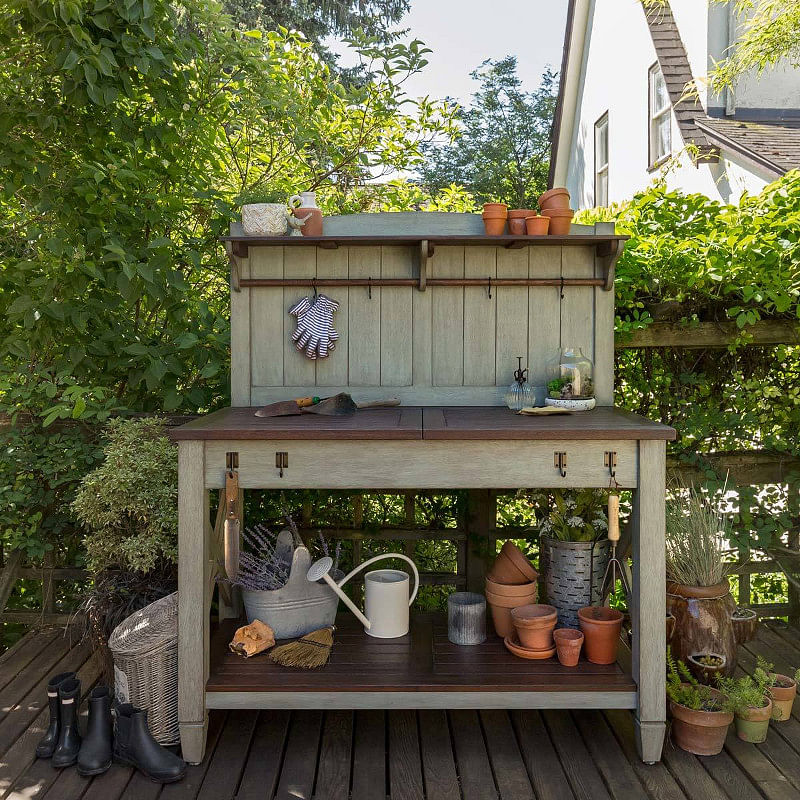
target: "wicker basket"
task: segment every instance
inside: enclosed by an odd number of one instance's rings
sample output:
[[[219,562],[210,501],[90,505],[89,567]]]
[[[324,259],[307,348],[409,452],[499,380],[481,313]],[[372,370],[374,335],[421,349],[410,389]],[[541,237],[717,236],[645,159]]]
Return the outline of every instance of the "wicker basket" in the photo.
[[[179,744],[178,711],[178,657],[177,643],[178,621],[177,592],[158,600],[130,616],[114,629],[108,643],[113,656],[116,698],[120,702],[128,702],[136,707],[148,710],[148,724],[153,737],[164,746]]]

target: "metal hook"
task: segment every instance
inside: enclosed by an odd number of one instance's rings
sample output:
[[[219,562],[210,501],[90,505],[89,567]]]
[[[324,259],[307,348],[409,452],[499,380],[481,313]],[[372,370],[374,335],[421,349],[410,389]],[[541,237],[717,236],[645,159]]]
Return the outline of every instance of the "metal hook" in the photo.
[[[372,291],[371,280],[371,276],[369,276],[368,281],[368,299],[372,299]]]
[[[491,275],[488,279],[488,299],[492,300],[492,286]]]
[[[560,279],[560,299],[564,299],[565,295],[564,294],[564,279],[563,274]]]
[[[315,276],[312,280],[312,286],[315,300],[318,296],[317,285],[317,281]]]

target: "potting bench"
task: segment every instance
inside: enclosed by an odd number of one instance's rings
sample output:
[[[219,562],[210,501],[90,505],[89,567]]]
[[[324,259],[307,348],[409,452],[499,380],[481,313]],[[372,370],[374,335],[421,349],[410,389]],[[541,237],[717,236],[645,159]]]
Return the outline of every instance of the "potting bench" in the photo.
[[[232,407],[210,414],[172,432],[179,445],[179,717],[184,758],[195,763],[203,757],[209,708],[635,708],[637,745],[644,762],[659,761],[665,728],[664,523],[665,443],[676,431],[613,407],[613,267],[623,242],[609,226],[577,227],[569,237],[486,238],[475,229],[481,219],[472,215],[361,215],[326,222],[326,238],[252,239],[234,232],[228,240],[232,264]],[[620,487],[632,490],[633,624],[632,669],[582,664],[567,670],[554,661],[527,662],[506,653],[499,640],[469,649],[448,644],[442,615],[416,615],[407,638],[375,641],[344,616],[329,666],[311,673],[281,669],[263,658],[245,662],[225,650],[237,621],[222,621],[212,638],[209,612],[219,556],[209,514],[209,491],[222,488],[229,469],[236,469],[241,489],[431,489]],[[521,417],[502,407],[502,393],[511,380],[518,354],[526,357],[533,385],[546,384],[547,365],[563,345],[579,346],[594,360],[597,409],[568,416]],[[293,347],[289,309],[304,292],[318,287],[339,301],[337,350],[325,361],[309,361]],[[311,394],[329,395],[348,390],[359,401],[398,396],[401,407],[360,411],[349,417],[255,418],[255,408],[270,401]]]

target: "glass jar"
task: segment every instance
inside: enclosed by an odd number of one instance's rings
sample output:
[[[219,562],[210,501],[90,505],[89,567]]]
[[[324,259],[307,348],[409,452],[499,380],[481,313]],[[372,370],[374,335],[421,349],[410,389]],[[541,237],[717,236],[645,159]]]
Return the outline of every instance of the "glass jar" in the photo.
[[[527,374],[528,370],[521,367],[521,357],[518,357],[518,368],[514,373],[514,382],[510,384],[504,395],[504,400],[508,408],[513,411],[517,412],[524,408],[535,405],[535,397],[533,389],[527,382]]]
[[[588,399],[594,397],[593,370],[593,362],[584,355],[581,348],[568,347],[562,349],[560,356],[556,361],[552,363],[550,371],[551,379],[548,384],[548,398],[566,400]]]

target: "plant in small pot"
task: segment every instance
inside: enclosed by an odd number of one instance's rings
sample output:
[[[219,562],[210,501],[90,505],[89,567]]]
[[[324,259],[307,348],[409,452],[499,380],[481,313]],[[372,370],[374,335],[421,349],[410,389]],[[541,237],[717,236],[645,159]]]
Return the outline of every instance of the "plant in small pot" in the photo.
[[[540,541],[540,572],[543,577],[547,601],[558,610],[559,626],[578,628],[578,609],[600,603],[605,572],[609,557],[610,547],[606,535],[608,526],[606,508],[607,493],[603,490],[583,489],[567,491],[556,490],[548,494],[549,512],[539,525]]]
[[[715,653],[696,653],[689,656],[688,661],[688,667],[700,683],[711,684],[715,683],[717,677],[724,674],[727,659],[724,655]]]
[[[765,741],[772,713],[772,702],[769,693],[770,676],[758,666],[752,675],[746,675],[739,678],[718,678],[718,687],[727,697],[734,712],[737,736],[744,741],[758,743]]]
[[[747,643],[755,637],[758,624],[758,615],[751,609],[744,607],[737,607],[731,616],[731,619],[737,644],[742,645]]]
[[[281,236],[287,233],[289,213],[284,192],[260,189],[252,189],[239,196],[242,218],[242,227],[245,235],[254,236]]]
[[[113,685],[112,658],[106,642],[113,629],[129,615],[177,589],[177,449],[167,438],[163,421],[155,418],[138,419],[112,419],[105,427],[104,462],[82,479],[71,508],[86,531],[83,541],[87,556],[87,566],[93,573],[93,584],[81,602],[93,647],[102,653],[106,681]]]
[[[733,719],[733,707],[722,692],[697,681],[684,662],[675,660],[668,647],[667,652],[667,665],[668,669],[666,687],[670,713],[672,717],[671,734],[675,744],[685,751],[698,755],[717,755],[722,751],[729,726]]]
[[[769,677],[768,691],[773,704],[772,719],[776,721],[785,721],[790,718],[797,690],[797,685],[800,680],[800,669],[796,670],[792,676],[775,673],[773,664],[766,661],[763,657],[759,656],[757,660],[757,668],[763,671]]]
[[[728,577],[732,564],[726,560],[729,522],[712,501],[695,489],[681,490],[673,484],[669,487],[673,498],[666,506],[666,534],[667,610],[676,618],[671,646],[676,658],[685,662],[695,653],[714,653],[725,657],[726,662],[721,674],[731,676],[735,668],[737,644],[732,619],[736,606],[730,592]]]

